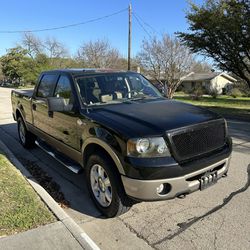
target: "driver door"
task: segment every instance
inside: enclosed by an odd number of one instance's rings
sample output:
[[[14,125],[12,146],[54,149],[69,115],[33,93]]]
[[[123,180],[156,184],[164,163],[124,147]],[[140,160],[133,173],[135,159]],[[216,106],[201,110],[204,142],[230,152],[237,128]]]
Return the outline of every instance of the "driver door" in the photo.
[[[70,80],[67,75],[60,75],[59,79],[56,86],[53,98],[63,98],[64,103],[65,107],[64,111],[54,111],[52,117],[52,133],[51,135],[59,141],[63,143],[72,148],[79,150],[79,146],[77,142],[77,120],[78,116],[75,111],[75,103],[74,96],[72,92],[72,88]]]

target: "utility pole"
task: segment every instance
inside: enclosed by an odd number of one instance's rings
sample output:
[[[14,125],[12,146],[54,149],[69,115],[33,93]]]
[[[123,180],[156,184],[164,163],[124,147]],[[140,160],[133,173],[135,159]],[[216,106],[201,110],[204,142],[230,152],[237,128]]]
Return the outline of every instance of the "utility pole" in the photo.
[[[130,2],[129,6],[129,10],[128,8],[129,12],[129,22],[128,37],[128,70],[132,69],[131,68],[131,29],[132,19],[131,21],[132,17],[132,7]]]

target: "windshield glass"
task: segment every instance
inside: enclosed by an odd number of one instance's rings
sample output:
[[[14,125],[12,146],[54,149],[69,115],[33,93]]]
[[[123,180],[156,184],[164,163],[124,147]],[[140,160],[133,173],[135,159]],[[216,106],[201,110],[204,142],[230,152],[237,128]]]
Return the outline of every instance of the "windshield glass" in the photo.
[[[135,73],[109,73],[107,74],[102,74],[80,77],[76,79],[77,86],[81,96],[83,102],[88,105],[96,105],[113,103],[117,103],[142,99],[147,98],[158,98],[162,96],[157,89],[147,80],[139,74]]]

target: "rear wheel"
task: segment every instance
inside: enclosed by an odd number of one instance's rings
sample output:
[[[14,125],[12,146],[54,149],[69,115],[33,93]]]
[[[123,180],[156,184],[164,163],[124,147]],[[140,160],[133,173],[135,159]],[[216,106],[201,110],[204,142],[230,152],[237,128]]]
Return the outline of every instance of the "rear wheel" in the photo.
[[[86,170],[86,175],[88,187],[92,198],[95,204],[102,213],[108,217],[113,217],[121,215],[129,210],[133,203],[131,199],[126,195],[122,185],[120,177],[118,173],[112,160],[103,153],[98,153],[100,154],[91,155],[87,163]]]
[[[24,148],[30,148],[34,146],[35,144],[35,136],[31,133],[28,131],[22,118],[20,116],[17,121],[18,129],[18,134],[20,142]]]

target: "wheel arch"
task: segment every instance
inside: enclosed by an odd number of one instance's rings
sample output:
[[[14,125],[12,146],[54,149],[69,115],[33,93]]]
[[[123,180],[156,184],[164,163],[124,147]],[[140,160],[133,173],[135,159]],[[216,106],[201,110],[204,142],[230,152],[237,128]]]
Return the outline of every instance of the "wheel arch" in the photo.
[[[105,142],[97,138],[89,138],[83,143],[82,148],[83,162],[83,166],[86,166],[87,161],[89,156],[93,153],[99,151],[103,152],[104,153],[110,158],[111,158],[114,163],[116,166],[120,174],[125,174],[122,164],[119,158],[112,148]]]
[[[25,119],[23,114],[18,107],[16,110],[15,116],[16,114],[16,122],[20,117],[22,119],[27,130],[27,127]]]

